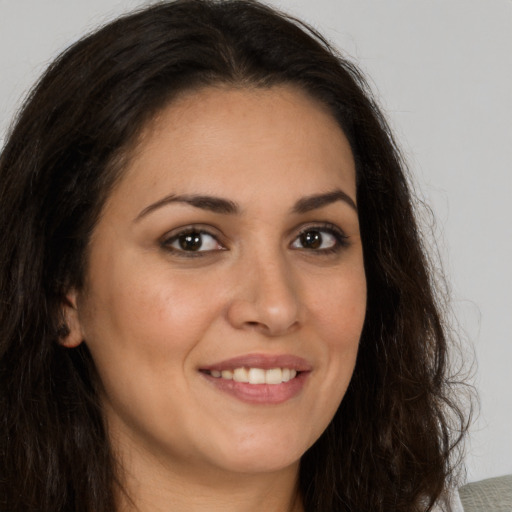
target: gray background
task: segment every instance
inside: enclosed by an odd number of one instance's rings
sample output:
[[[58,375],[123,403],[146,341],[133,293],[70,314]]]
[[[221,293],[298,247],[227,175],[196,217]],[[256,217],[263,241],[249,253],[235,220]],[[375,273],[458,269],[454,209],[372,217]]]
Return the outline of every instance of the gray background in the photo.
[[[414,175],[420,196],[433,207],[437,222],[432,234],[440,250],[453,295],[453,305],[466,359],[476,356],[475,383],[480,392],[481,412],[472,429],[467,459],[469,481],[512,472],[512,64],[512,1],[505,0],[275,0],[270,2],[310,22],[360,65],[371,78],[371,83],[393,127]],[[132,0],[0,0],[0,146],[4,139],[8,125],[26,92],[53,57],[80,36],[117,15],[146,2]]]

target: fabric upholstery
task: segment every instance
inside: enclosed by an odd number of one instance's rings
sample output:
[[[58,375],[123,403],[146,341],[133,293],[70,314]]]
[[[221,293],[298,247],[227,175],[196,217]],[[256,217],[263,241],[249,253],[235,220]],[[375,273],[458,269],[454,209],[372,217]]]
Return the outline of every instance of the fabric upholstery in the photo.
[[[463,486],[459,489],[460,498],[465,512],[512,512],[512,474],[506,476],[493,478],[467,484]]]

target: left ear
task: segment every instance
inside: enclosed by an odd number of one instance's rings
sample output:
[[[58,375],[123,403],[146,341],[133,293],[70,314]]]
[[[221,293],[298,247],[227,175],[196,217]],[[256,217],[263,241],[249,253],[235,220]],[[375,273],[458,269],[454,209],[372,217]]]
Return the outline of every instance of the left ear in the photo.
[[[75,290],[71,290],[65,297],[61,305],[64,324],[59,331],[59,341],[61,345],[70,348],[74,348],[81,344],[84,338],[79,318],[77,303],[77,293]]]

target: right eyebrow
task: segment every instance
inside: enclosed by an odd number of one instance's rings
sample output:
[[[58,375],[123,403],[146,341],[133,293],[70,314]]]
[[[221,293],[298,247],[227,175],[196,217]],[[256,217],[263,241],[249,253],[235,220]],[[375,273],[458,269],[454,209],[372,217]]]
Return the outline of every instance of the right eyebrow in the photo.
[[[355,201],[346,193],[340,189],[335,189],[333,191],[321,194],[317,194],[301,198],[295,205],[292,212],[302,214],[317,209],[321,208],[338,201],[341,201],[347,204],[357,213],[357,207]]]
[[[136,217],[134,221],[136,222],[151,212],[162,207],[172,203],[184,203],[205,210],[211,211],[215,213],[226,214],[240,214],[240,207],[234,202],[227,199],[205,195],[177,195],[171,194],[144,208]]]

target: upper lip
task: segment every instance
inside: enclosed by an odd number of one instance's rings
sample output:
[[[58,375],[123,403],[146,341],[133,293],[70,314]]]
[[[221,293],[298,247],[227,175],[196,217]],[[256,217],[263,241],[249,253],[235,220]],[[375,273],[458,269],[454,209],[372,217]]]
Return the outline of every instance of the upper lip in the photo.
[[[214,370],[220,371],[227,370],[233,370],[242,367],[267,369],[278,368],[286,368],[293,369],[299,372],[312,370],[312,365],[303,358],[289,354],[276,355],[268,354],[261,354],[255,353],[235,357],[202,367],[201,370],[211,371]]]

